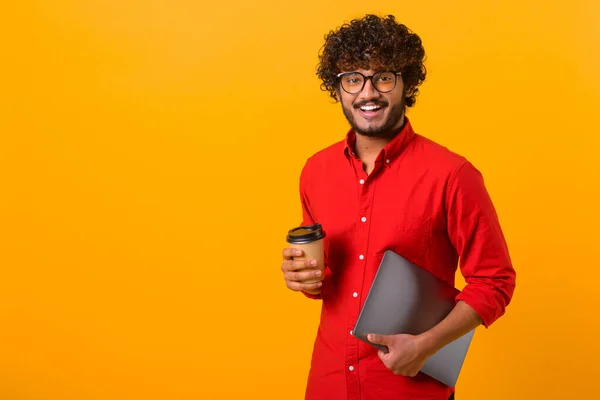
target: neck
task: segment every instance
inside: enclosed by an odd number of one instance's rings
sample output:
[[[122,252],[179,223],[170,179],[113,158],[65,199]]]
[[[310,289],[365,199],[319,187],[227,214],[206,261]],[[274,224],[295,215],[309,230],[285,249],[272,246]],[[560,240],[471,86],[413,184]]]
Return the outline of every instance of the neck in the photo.
[[[368,162],[375,159],[381,150],[393,139],[399,134],[403,127],[405,119],[403,117],[400,122],[399,127],[390,131],[389,135],[385,135],[374,137],[367,136],[356,133],[355,152],[358,158],[364,162]]]

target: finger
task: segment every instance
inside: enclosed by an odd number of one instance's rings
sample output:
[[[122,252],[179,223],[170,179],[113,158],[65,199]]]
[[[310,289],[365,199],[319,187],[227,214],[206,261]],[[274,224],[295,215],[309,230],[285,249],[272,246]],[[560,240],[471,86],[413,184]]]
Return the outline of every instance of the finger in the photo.
[[[417,370],[416,372],[414,369],[407,367],[403,367],[401,368],[397,368],[393,370],[394,374],[396,375],[400,375],[409,377],[413,377],[416,376],[419,371]]]
[[[367,339],[371,342],[377,344],[386,345],[387,347],[390,343],[390,341],[387,335],[375,334],[368,334]]]
[[[386,364],[387,367],[387,363],[386,363],[390,358],[391,356],[389,352],[386,353],[386,352],[379,350],[378,353],[379,358]]]
[[[300,272],[286,271],[284,274],[284,279],[291,281],[301,282],[303,281],[320,277],[323,273],[319,270],[315,270],[311,271],[306,271]]]
[[[317,264],[316,260],[309,259],[309,260],[288,261],[284,262],[284,265],[282,266],[282,270],[287,271],[295,271],[303,269],[312,268],[316,267],[318,265]]]
[[[289,289],[295,291],[309,291],[317,289],[321,287],[322,286],[322,282],[318,282],[305,284],[299,282],[291,281],[286,281],[286,284]]]
[[[382,351],[378,351],[378,353],[377,353],[381,361],[387,369],[393,370],[394,368],[394,363],[392,359],[390,358],[389,353],[386,353]]]
[[[285,248],[282,252],[283,258],[286,260],[290,260],[294,257],[302,256],[303,252],[301,249],[292,248]]]
[[[292,263],[291,270],[298,270],[308,268],[313,268],[317,266],[318,264],[316,260],[312,259],[306,259],[308,260],[303,260],[293,261]]]

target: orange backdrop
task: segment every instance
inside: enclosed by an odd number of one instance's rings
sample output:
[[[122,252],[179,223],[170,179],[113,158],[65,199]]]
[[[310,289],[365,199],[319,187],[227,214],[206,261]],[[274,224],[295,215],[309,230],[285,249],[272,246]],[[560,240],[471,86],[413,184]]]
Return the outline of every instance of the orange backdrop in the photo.
[[[461,400],[596,398],[600,355],[598,313],[600,307],[599,178],[600,8],[598,1],[381,1],[374,8],[361,1],[254,2],[38,0],[5,3],[1,18],[0,194],[0,398],[9,400],[128,399],[302,399],[320,305],[286,289],[279,268],[285,232],[301,220],[296,179],[307,156],[344,136],[347,126],[338,105],[331,104],[314,74],[323,35],[346,20],[368,13],[392,13],[422,36],[428,56],[428,78],[415,109],[408,113],[417,131],[468,157],[484,174],[502,221],[518,274],[516,294],[506,316],[488,330],[479,330],[458,385]]]

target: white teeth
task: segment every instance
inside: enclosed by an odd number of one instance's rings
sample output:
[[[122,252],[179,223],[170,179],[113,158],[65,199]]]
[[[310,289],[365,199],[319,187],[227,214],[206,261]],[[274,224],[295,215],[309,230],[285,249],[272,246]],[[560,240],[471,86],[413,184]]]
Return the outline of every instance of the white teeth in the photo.
[[[381,108],[380,106],[370,105],[365,106],[359,107],[364,111],[370,111],[377,110]]]

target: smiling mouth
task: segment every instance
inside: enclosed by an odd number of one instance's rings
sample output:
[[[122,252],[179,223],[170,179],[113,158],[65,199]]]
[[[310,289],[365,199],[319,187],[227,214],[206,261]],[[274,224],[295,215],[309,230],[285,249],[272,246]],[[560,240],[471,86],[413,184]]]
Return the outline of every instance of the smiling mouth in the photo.
[[[381,106],[375,105],[365,105],[361,107],[358,107],[363,111],[376,111],[382,108]]]
[[[365,104],[356,108],[358,109],[360,115],[366,118],[371,118],[376,116],[382,113],[382,111],[385,107],[381,105],[377,104],[371,104]]]

